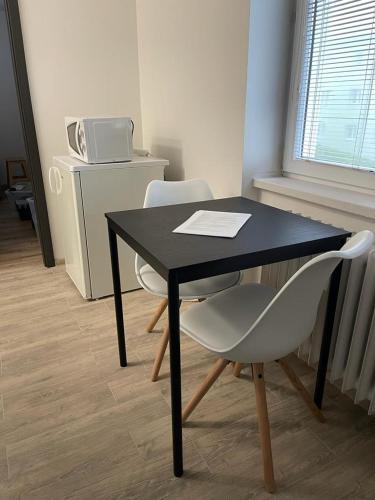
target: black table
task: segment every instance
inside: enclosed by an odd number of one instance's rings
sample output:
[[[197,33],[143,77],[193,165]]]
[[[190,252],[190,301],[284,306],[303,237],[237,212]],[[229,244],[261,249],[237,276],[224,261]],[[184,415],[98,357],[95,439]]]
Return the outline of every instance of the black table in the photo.
[[[241,197],[234,197],[193,203],[110,213],[106,214],[108,225],[120,362],[123,368],[127,363],[119,267],[116,235],[120,237],[163,277],[168,282],[168,302],[170,337],[170,370],[174,472],[179,478],[183,473],[183,461],[181,407],[181,386],[179,320],[179,284],[220,274],[237,271],[341,248],[351,233]],[[172,233],[175,228],[199,209],[248,213],[253,214],[234,239]],[[314,397],[316,404],[321,408],[341,270],[340,264],[332,274]]]

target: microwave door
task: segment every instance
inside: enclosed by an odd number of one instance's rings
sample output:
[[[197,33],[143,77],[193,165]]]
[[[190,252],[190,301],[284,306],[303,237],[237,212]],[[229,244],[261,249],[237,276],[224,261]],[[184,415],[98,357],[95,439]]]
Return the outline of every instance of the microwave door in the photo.
[[[79,156],[81,154],[79,148],[78,143],[78,139],[77,134],[78,124],[77,122],[73,122],[67,126],[67,133],[68,137],[69,145]]]
[[[115,119],[101,120],[93,121],[91,124],[92,143],[95,151],[95,158],[97,162],[127,161],[131,160],[132,146],[130,120]]]

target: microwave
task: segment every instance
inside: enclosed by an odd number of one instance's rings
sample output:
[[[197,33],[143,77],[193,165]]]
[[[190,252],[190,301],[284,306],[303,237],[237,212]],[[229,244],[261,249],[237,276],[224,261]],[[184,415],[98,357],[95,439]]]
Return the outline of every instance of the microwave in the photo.
[[[109,117],[95,118],[93,117],[81,118],[65,117],[65,125],[69,154],[87,163],[105,163],[131,161],[133,154],[133,149],[132,140],[134,128],[133,121],[127,117]]]

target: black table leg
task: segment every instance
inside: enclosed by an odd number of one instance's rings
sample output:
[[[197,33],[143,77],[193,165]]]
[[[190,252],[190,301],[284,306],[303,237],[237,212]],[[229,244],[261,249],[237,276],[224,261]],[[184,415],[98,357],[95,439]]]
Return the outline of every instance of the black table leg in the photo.
[[[321,345],[319,362],[316,380],[314,399],[316,405],[320,408],[322,408],[322,404],[328,363],[331,343],[334,322],[339,288],[342,268],[342,261],[334,271],[331,277],[327,306],[326,316],[325,321]]]
[[[183,473],[183,455],[182,432],[182,419],[181,396],[181,376],[180,353],[179,309],[180,304],[179,299],[179,287],[177,277],[171,273],[168,280],[168,306],[169,318],[170,340],[169,344],[170,348],[170,373],[171,395],[172,420],[173,456],[174,475],[179,478]]]
[[[118,256],[117,237],[115,232],[108,226],[109,242],[111,259],[114,297],[118,340],[118,344],[120,363],[121,368],[127,366],[126,350],[125,337],[123,312],[121,290],[119,263]]]

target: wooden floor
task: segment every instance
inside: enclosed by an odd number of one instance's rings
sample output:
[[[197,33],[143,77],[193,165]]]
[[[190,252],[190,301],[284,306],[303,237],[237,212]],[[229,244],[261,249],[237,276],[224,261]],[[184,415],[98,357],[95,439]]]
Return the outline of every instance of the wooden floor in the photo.
[[[3,194],[0,186],[0,262],[2,266],[9,261],[14,261],[20,258],[28,256],[40,256],[40,246],[30,219],[25,221],[20,220],[16,211]]]
[[[168,364],[164,362],[161,381],[154,383],[148,381],[160,331],[145,334],[146,324],[158,301],[147,293],[140,291],[124,294],[130,366],[120,370],[118,363],[113,305],[111,298],[89,303],[82,299],[60,265],[49,270],[43,267],[32,234],[16,237],[5,245],[1,228],[0,281],[0,346],[1,360],[0,393],[0,499],[104,499],[262,499],[271,497],[263,490],[253,384],[246,372],[240,379],[234,378],[229,367],[192,416],[184,431],[185,457],[185,475],[178,480],[172,476],[171,454]],[[375,499],[375,420],[334,388],[329,386],[325,405],[327,424],[316,422],[289,385],[277,364],[265,367],[276,477],[278,485],[276,496],[282,499]],[[212,355],[182,336],[183,382],[184,401],[188,398],[213,361]],[[292,357],[292,363],[310,389],[313,385],[314,372]]]

